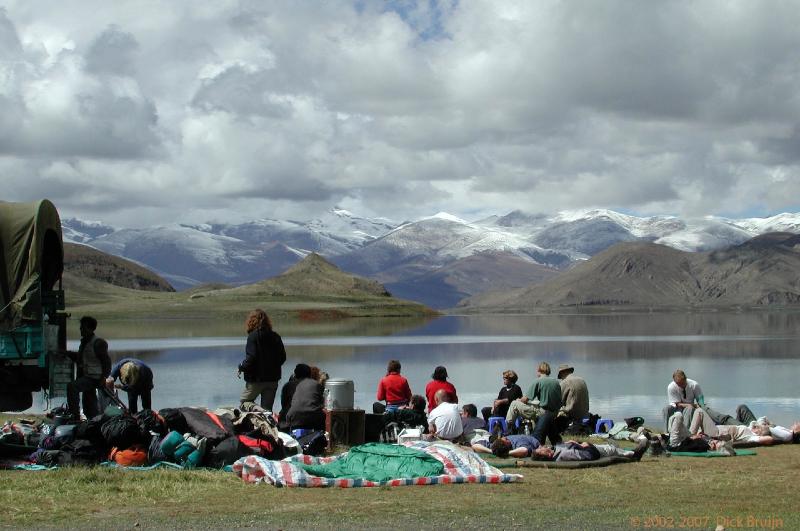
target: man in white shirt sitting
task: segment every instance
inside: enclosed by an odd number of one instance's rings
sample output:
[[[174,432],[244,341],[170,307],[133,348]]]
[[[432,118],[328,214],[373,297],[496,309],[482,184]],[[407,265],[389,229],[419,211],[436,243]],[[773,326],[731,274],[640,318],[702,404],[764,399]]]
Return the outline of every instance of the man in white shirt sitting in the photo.
[[[434,399],[437,405],[428,415],[428,430],[431,438],[437,438],[452,441],[460,438],[463,432],[463,426],[460,413],[457,404],[452,403],[453,398],[450,393],[443,389],[436,392]]]
[[[705,402],[702,390],[697,382],[687,378],[683,370],[679,369],[673,373],[673,381],[668,385],[667,389],[668,405],[664,407],[662,412],[667,429],[669,432],[669,420],[675,412],[682,412],[684,424],[688,429],[690,427],[693,414],[695,410],[705,406]]]

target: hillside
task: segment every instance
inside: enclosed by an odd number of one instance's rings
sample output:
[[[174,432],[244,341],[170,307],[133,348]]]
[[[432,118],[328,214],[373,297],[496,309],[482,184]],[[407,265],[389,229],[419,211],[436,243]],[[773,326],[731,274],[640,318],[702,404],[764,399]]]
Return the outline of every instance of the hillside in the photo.
[[[184,292],[157,292],[128,289],[91,279],[70,275],[70,282],[65,288],[68,311],[115,319],[162,318],[220,319],[239,319],[253,308],[262,307],[276,318],[289,320],[314,321],[352,317],[428,317],[436,313],[421,304],[394,298],[377,282],[347,274],[313,253],[281,275],[257,283],[234,287],[217,284],[203,285]]]
[[[545,308],[611,306],[634,307],[723,307],[738,306],[757,307],[800,304],[800,236],[787,233],[774,233],[761,236],[724,250],[704,253],[689,253],[653,243],[620,243],[550,281],[516,290],[483,294],[463,301],[460,306],[473,311],[526,311]]]
[[[391,297],[390,293],[378,282],[346,273],[315,253],[311,253],[302,260],[278,276],[248,285],[230,289],[230,293],[263,293],[276,296],[311,297],[317,296],[326,297],[345,297],[349,298],[366,297]]]
[[[75,288],[82,284],[81,280],[88,279],[130,289],[150,291],[163,291],[168,292],[175,291],[167,281],[148,269],[126,259],[111,255],[88,246],[71,243],[64,243],[64,281],[67,288]]]

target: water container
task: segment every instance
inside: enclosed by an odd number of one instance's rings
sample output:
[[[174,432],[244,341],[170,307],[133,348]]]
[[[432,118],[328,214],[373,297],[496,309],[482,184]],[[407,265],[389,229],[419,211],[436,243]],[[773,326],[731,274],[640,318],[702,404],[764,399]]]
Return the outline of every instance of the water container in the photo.
[[[352,380],[336,379],[328,379],[325,385],[325,398],[324,396],[325,409],[330,410],[352,410],[354,407],[354,384]]]

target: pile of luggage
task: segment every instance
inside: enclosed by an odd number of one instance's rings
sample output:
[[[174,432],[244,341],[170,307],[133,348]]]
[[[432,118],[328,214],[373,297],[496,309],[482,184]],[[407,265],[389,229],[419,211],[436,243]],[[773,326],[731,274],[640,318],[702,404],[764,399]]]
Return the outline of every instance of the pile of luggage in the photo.
[[[102,415],[77,423],[66,423],[68,416],[60,414],[59,407],[50,413],[48,421],[35,425],[25,421],[7,425],[7,431],[13,436],[16,447],[33,450],[28,458],[31,463],[47,466],[88,465],[111,461],[123,466],[145,466],[164,461],[174,463],[187,468],[202,467],[222,468],[247,455],[259,455],[269,459],[279,459],[301,452],[301,446],[290,437],[278,432],[277,425],[270,412],[243,412],[235,408],[212,410],[188,407],[165,409],[159,411],[145,410],[132,415],[115,406],[109,406]]]

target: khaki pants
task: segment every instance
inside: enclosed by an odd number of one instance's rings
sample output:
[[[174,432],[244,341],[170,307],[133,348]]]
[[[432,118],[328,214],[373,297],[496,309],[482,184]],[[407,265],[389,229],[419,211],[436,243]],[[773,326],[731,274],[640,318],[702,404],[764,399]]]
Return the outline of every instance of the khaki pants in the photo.
[[[264,410],[273,411],[273,405],[277,393],[278,381],[272,382],[246,382],[245,388],[241,394],[240,399],[240,403],[254,402],[257,396],[261,395],[260,405]]]
[[[509,428],[513,426],[517,418],[520,417],[527,420],[536,421],[541,414],[543,410],[540,406],[524,403],[518,399],[511,402],[506,418]]]

